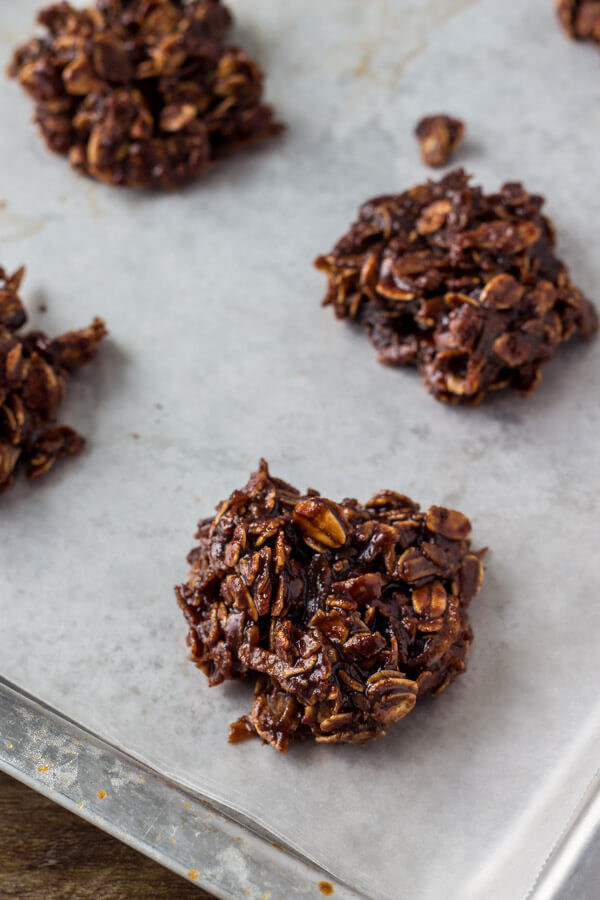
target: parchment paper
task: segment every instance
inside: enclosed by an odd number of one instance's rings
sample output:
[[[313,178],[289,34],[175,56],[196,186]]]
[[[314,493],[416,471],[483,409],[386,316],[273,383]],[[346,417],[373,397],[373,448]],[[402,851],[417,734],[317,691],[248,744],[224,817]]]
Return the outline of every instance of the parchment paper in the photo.
[[[63,418],[88,436],[88,450],[32,486],[22,481],[0,500],[0,673],[155,767],[242,812],[372,898],[512,900],[525,895],[595,768],[599,722],[598,487],[600,343],[574,343],[559,353],[534,396],[501,395],[479,409],[448,409],[427,396],[415,372],[381,368],[365,337],[318,306],[325,284],[310,262],[345,230],[361,201],[380,192],[404,189],[425,177],[411,130],[421,114],[445,110],[467,120],[470,137],[456,158],[489,190],[513,178],[546,195],[563,254],[582,289],[600,299],[599,225],[600,59],[595,49],[567,41],[558,28],[550,0],[508,3],[504,0],[369,0],[235,0],[240,38],[268,72],[268,95],[289,127],[284,138],[228,161],[182,195],[128,194],[71,174],[65,161],[48,153],[30,123],[31,105],[14,83],[0,82],[0,236],[2,265],[28,264],[24,293],[34,323],[54,333],[103,315],[112,334],[97,361],[73,379]],[[171,588],[184,577],[196,521],[245,480],[263,454],[276,475],[335,497],[366,497],[383,487],[459,508],[472,517],[476,544],[490,546],[485,585],[471,612],[476,635],[467,675],[436,701],[422,704],[384,739],[363,749],[303,745],[281,756],[258,742],[228,746],[227,724],[250,707],[251,689],[236,684],[211,690],[186,657],[185,626]],[[2,54],[30,33],[36,1],[4,3],[0,11]]]

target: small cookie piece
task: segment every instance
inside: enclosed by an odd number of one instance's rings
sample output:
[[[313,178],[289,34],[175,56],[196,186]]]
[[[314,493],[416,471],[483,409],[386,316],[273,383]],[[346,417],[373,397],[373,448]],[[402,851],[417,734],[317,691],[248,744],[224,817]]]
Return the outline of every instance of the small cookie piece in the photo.
[[[572,38],[600,43],[600,0],[556,0],[556,6],[559,19],[565,32]]]
[[[57,412],[65,396],[70,372],[92,360],[106,331],[102,319],[95,319],[90,327],[77,331],[70,331],[52,340],[39,331],[23,335],[16,333],[26,320],[26,314],[18,294],[24,271],[23,267],[10,276],[0,267],[0,493],[6,490],[13,484],[16,467],[24,465],[28,478],[33,479],[47,472],[59,457],[76,454],[83,447],[84,439],[68,426],[55,424]]]
[[[459,119],[451,117],[445,114],[438,114],[421,118],[415,129],[415,134],[420,143],[420,149],[423,162],[430,167],[439,167],[444,165],[455,150],[464,139],[466,129],[464,123]]]
[[[156,187],[177,188],[201,176],[223,155],[282,130],[273,120],[272,108],[262,103],[263,77],[259,67],[241,50],[224,42],[232,20],[228,9],[218,0],[97,0],[95,6],[80,10],[63,1],[41,10],[37,21],[48,30],[45,37],[33,39],[16,50],[8,71],[35,100],[37,122],[50,150],[68,156],[73,168],[108,184],[141,188]]]
[[[256,678],[253,711],[230,726],[232,743],[257,735],[283,753],[292,740],[313,736],[318,742],[359,744],[384,735],[388,725],[404,717],[422,697],[440,694],[463,669],[473,636],[466,609],[482,584],[484,566],[469,546],[470,522],[462,513],[435,506],[423,513],[411,499],[391,491],[380,491],[363,506],[352,498],[336,503],[311,490],[302,496],[295,488],[272,476],[264,459],[245,487],[217,507],[217,516],[200,522],[196,536],[200,542],[187,557],[191,567],[188,581],[175,591],[188,624],[191,656],[213,686],[227,679]]]
[[[493,195],[469,184],[469,177],[459,168],[438,181],[429,181],[400,194],[376,197],[361,206],[358,219],[329,254],[318,257],[315,265],[327,274],[329,285],[323,304],[333,306],[336,317],[358,321],[367,332],[383,364],[395,366],[409,364],[417,366],[429,391],[438,399],[450,403],[478,404],[488,391],[510,386],[528,394],[539,382],[543,365],[551,359],[557,347],[576,334],[589,338],[599,325],[594,307],[572,283],[567,268],[554,252],[555,238],[551,221],[542,214],[543,198],[529,193],[520,183],[508,183]]]

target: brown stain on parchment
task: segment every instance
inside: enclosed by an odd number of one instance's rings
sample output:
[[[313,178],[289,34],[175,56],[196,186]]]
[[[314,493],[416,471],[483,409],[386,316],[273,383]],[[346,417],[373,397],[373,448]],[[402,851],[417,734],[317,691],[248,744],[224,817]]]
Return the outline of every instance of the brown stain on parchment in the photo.
[[[427,47],[428,42],[427,37],[432,31],[440,28],[461,12],[476,4],[480,0],[455,0],[448,9],[440,9],[438,0],[430,0],[424,4],[426,12],[432,16],[431,25],[424,24],[418,31],[418,43],[409,51],[402,56],[393,70],[390,86],[393,86],[402,75],[406,67],[423,53]]]
[[[24,217],[10,211],[5,202],[0,202],[0,240],[7,242],[21,239],[37,233],[43,229],[45,224],[43,221]]]
[[[365,49],[362,57],[359,63],[351,73],[357,78],[365,77],[372,74],[370,70],[371,65],[374,53],[374,47],[370,46]]]
[[[103,216],[103,212],[98,202],[95,188],[92,184],[86,187],[85,193],[89,205],[91,217],[96,221],[100,220]]]
[[[389,0],[383,0],[381,15],[383,19],[398,20],[398,27],[402,27],[402,19],[414,29],[413,45],[400,55],[392,70],[390,78],[382,78],[373,65],[377,50],[381,43],[380,39],[370,38],[359,45],[361,56],[358,63],[350,73],[357,79],[367,79],[391,88],[395,86],[407,66],[421,55],[427,48],[429,34],[440,28],[461,12],[476,4],[480,0],[456,0],[440,10],[440,0],[427,0],[419,6],[419,24],[415,24],[413,20],[414,13],[408,10],[401,16],[393,16],[389,9]],[[393,26],[390,30],[390,35],[394,34],[396,30]]]

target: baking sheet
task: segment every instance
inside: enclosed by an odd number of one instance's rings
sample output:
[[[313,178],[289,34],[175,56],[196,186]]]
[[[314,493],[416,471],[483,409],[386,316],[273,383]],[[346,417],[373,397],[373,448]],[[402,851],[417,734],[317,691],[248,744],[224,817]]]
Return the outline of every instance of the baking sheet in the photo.
[[[600,345],[575,343],[558,354],[533,397],[499,396],[477,410],[448,409],[426,396],[416,373],[380,368],[365,338],[318,307],[325,284],[310,262],[344,231],[360,202],[375,193],[406,188],[425,176],[410,131],[424,112],[450,111],[468,122],[469,138],[457,157],[490,190],[515,177],[547,196],[562,252],[578,282],[591,297],[600,297],[600,266],[596,249],[600,204],[596,153],[600,136],[600,70],[597,50],[566,41],[556,25],[550,1],[456,0],[401,2],[236,0],[240,38],[268,71],[268,93],[290,128],[282,139],[226,162],[186,193],[166,196],[121,192],[81,179],[44,149],[29,121],[32,107],[14,84],[1,82],[0,233],[3,266],[29,265],[24,291],[33,324],[55,331],[84,324],[96,313],[105,317],[112,336],[97,361],[73,379],[63,418],[88,436],[88,450],[35,485],[20,483],[0,500],[0,674],[169,776],[243,813],[338,877],[374,898],[509,900],[526,894],[597,767],[600,606],[596,602]],[[237,684],[211,689],[185,657],[185,627],[172,596],[172,584],[184,579],[195,522],[244,480],[262,454],[280,477],[334,496],[367,497],[380,487],[394,488],[423,502],[454,505],[471,515],[477,544],[490,546],[485,585],[471,612],[476,635],[467,675],[436,701],[422,704],[385,739],[364,749],[303,745],[282,756],[254,742],[235,747],[226,744],[227,725],[250,705],[250,688]],[[0,6],[2,53],[30,33],[35,1]]]

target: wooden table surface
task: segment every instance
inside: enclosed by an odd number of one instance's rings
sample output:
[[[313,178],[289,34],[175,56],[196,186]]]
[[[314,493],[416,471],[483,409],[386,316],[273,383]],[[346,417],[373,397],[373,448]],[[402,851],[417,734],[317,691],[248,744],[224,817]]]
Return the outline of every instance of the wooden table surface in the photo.
[[[0,772],[0,899],[5,900],[96,900],[168,900],[210,900],[210,896],[181,878],[9,777]]]

